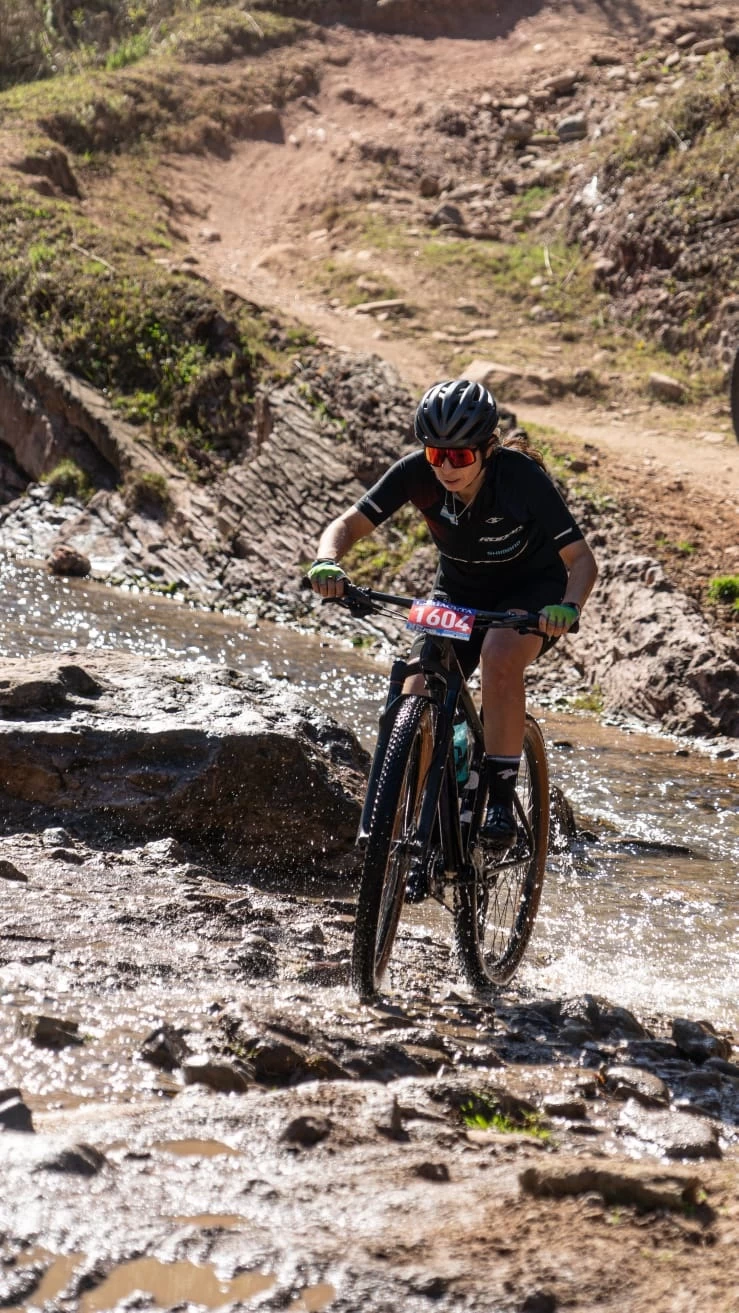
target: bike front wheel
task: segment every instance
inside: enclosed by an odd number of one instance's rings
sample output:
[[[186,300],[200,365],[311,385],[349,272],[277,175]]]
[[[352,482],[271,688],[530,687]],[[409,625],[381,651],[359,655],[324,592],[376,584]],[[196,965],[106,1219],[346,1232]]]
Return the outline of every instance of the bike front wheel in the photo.
[[[520,963],[530,940],[543,886],[548,845],[549,823],[549,784],[546,751],[540,728],[534,719],[527,714],[522,758],[517,788],[518,838],[516,846],[504,854],[488,853],[481,847],[472,863],[468,878],[460,882],[457,892],[455,925],[457,949],[467,979],[476,989],[503,984],[510,980]]]
[[[425,856],[419,850],[418,824],[433,750],[437,711],[427,698],[412,695],[400,707],[388,742],[371,819],[358,898],[352,956],[352,984],[361,997],[371,997],[376,991],[388,965],[400,918],[411,864]]]

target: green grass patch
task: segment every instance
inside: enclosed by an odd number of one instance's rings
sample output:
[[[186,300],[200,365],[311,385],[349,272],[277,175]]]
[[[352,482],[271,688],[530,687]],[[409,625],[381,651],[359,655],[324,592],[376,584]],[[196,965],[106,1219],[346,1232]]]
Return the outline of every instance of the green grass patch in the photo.
[[[166,477],[158,472],[135,472],[127,477],[124,488],[124,499],[130,510],[152,517],[167,517],[172,507],[172,501]]]
[[[406,264],[410,262],[427,278],[432,294],[427,307],[428,315],[433,312],[433,292],[439,302],[439,310],[463,295],[475,300],[483,314],[492,312],[499,318],[512,311],[524,311],[540,303],[562,322],[581,323],[589,328],[591,319],[599,309],[598,295],[594,290],[589,266],[576,245],[569,245],[562,236],[554,236],[545,246],[531,233],[517,233],[515,242],[481,241],[431,234],[414,237],[375,214],[361,218],[349,218],[344,226],[355,230],[357,240]],[[531,188],[530,204],[534,210],[547,189]],[[548,287],[531,287],[531,279],[538,275],[545,277]]]
[[[158,39],[140,32],[107,53],[102,65],[75,66],[65,76],[18,84],[0,93],[0,125],[42,134],[48,139],[79,155],[118,154],[141,143],[192,149],[226,149],[229,138],[238,137],[252,107],[271,101],[280,105],[296,91],[312,87],[311,75],[304,69],[299,84],[295,68],[266,73],[256,61],[239,85],[225,84],[216,74],[195,78],[182,61],[214,65],[299,41],[309,30],[299,21],[265,13],[259,20],[235,7],[204,11],[173,21],[169,27],[159,29]]]
[[[602,692],[596,685],[593,688],[584,693],[573,696],[570,700],[569,704],[573,710],[586,712],[597,715],[602,713],[604,706],[604,700]]]
[[[401,299],[403,293],[394,282],[385,278],[379,279],[371,278],[377,289],[369,292],[357,286],[357,279],[363,275],[368,278],[366,270],[351,266],[330,258],[322,264],[316,276],[317,284],[326,295],[340,296],[345,305],[350,307],[377,300]]]
[[[532,214],[544,208],[547,202],[557,194],[554,188],[538,185],[529,188],[525,191],[517,195],[513,204],[512,215],[513,219],[527,220]]]
[[[60,504],[67,498],[72,498],[82,502],[88,501],[94,490],[84,470],[71,459],[66,458],[61,461],[49,472],[41,476],[40,482],[49,486],[52,490],[54,503]]]
[[[262,316],[257,308],[186,274],[172,272],[141,254],[136,232],[97,227],[66,202],[31,200],[21,189],[9,189],[0,199],[0,292],[4,308],[3,339],[6,354],[23,353],[24,344],[35,334],[68,370],[101,391],[124,418],[142,427],[158,449],[194,473],[210,468],[214,459],[231,459],[243,452],[251,421],[255,388],[260,377],[287,372],[290,358],[308,338],[295,326],[288,337],[273,317]]]
[[[113,73],[153,56],[173,54],[198,62],[219,63],[260,52],[289,34],[308,27],[286,6],[283,13],[267,12],[254,16],[252,4],[194,0],[94,0],[82,6],[40,3],[36,0],[0,0],[0,88],[61,79],[87,70],[104,69]]]
[[[470,1129],[487,1131],[494,1130],[504,1134],[527,1136],[542,1141],[551,1140],[551,1132],[536,1112],[527,1112],[521,1111],[507,1112],[497,1103],[484,1094],[475,1094],[469,1101],[461,1105],[460,1110],[463,1123]]]
[[[708,597],[712,602],[726,604],[733,604],[734,608],[739,610],[739,575],[726,575],[715,577],[710,580],[707,591]]]

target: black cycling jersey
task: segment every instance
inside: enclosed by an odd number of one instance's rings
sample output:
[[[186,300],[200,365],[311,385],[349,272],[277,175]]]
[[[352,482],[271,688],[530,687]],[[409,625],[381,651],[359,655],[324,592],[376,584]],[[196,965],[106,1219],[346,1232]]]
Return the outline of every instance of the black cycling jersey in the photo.
[[[401,458],[360,500],[355,507],[376,526],[409,501],[423,514],[440,555],[439,585],[456,602],[495,608],[497,600],[527,592],[532,582],[551,582],[551,601],[560,601],[568,575],[559,553],[561,548],[583,538],[582,532],[548,475],[532,458],[517,450],[499,447],[491,458],[484,483],[469,507],[440,484],[422,450]]]

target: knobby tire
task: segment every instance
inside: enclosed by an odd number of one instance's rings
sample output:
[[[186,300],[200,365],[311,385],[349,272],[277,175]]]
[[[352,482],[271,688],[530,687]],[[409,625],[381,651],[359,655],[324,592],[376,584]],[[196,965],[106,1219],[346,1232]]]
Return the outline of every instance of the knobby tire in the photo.
[[[376,993],[390,957],[402,909],[410,864],[414,854],[412,849],[432,753],[436,711],[427,698],[411,695],[400,705],[387,746],[369,829],[357,906],[352,957],[352,984],[361,997],[370,997]]]
[[[540,900],[546,866],[549,826],[549,781],[545,746],[539,725],[527,714],[524,744],[517,794],[531,831],[533,843],[526,843],[519,818],[519,842],[514,850],[498,855],[480,848],[470,877],[459,884],[456,900],[455,934],[458,955],[469,983],[477,989],[504,984],[514,975],[528,946]]]

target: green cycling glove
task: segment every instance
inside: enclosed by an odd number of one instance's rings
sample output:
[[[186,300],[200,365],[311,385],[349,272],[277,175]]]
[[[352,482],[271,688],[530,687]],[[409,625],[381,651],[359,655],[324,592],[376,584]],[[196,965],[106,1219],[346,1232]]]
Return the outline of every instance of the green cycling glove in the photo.
[[[307,572],[307,577],[311,584],[315,582],[322,583],[329,582],[333,580],[343,579],[347,578],[346,574],[336,561],[324,558],[317,560],[312,564]]]
[[[580,608],[577,604],[563,602],[558,604],[550,604],[542,608],[540,614],[549,622],[557,626],[566,625],[568,629],[580,618]]]

